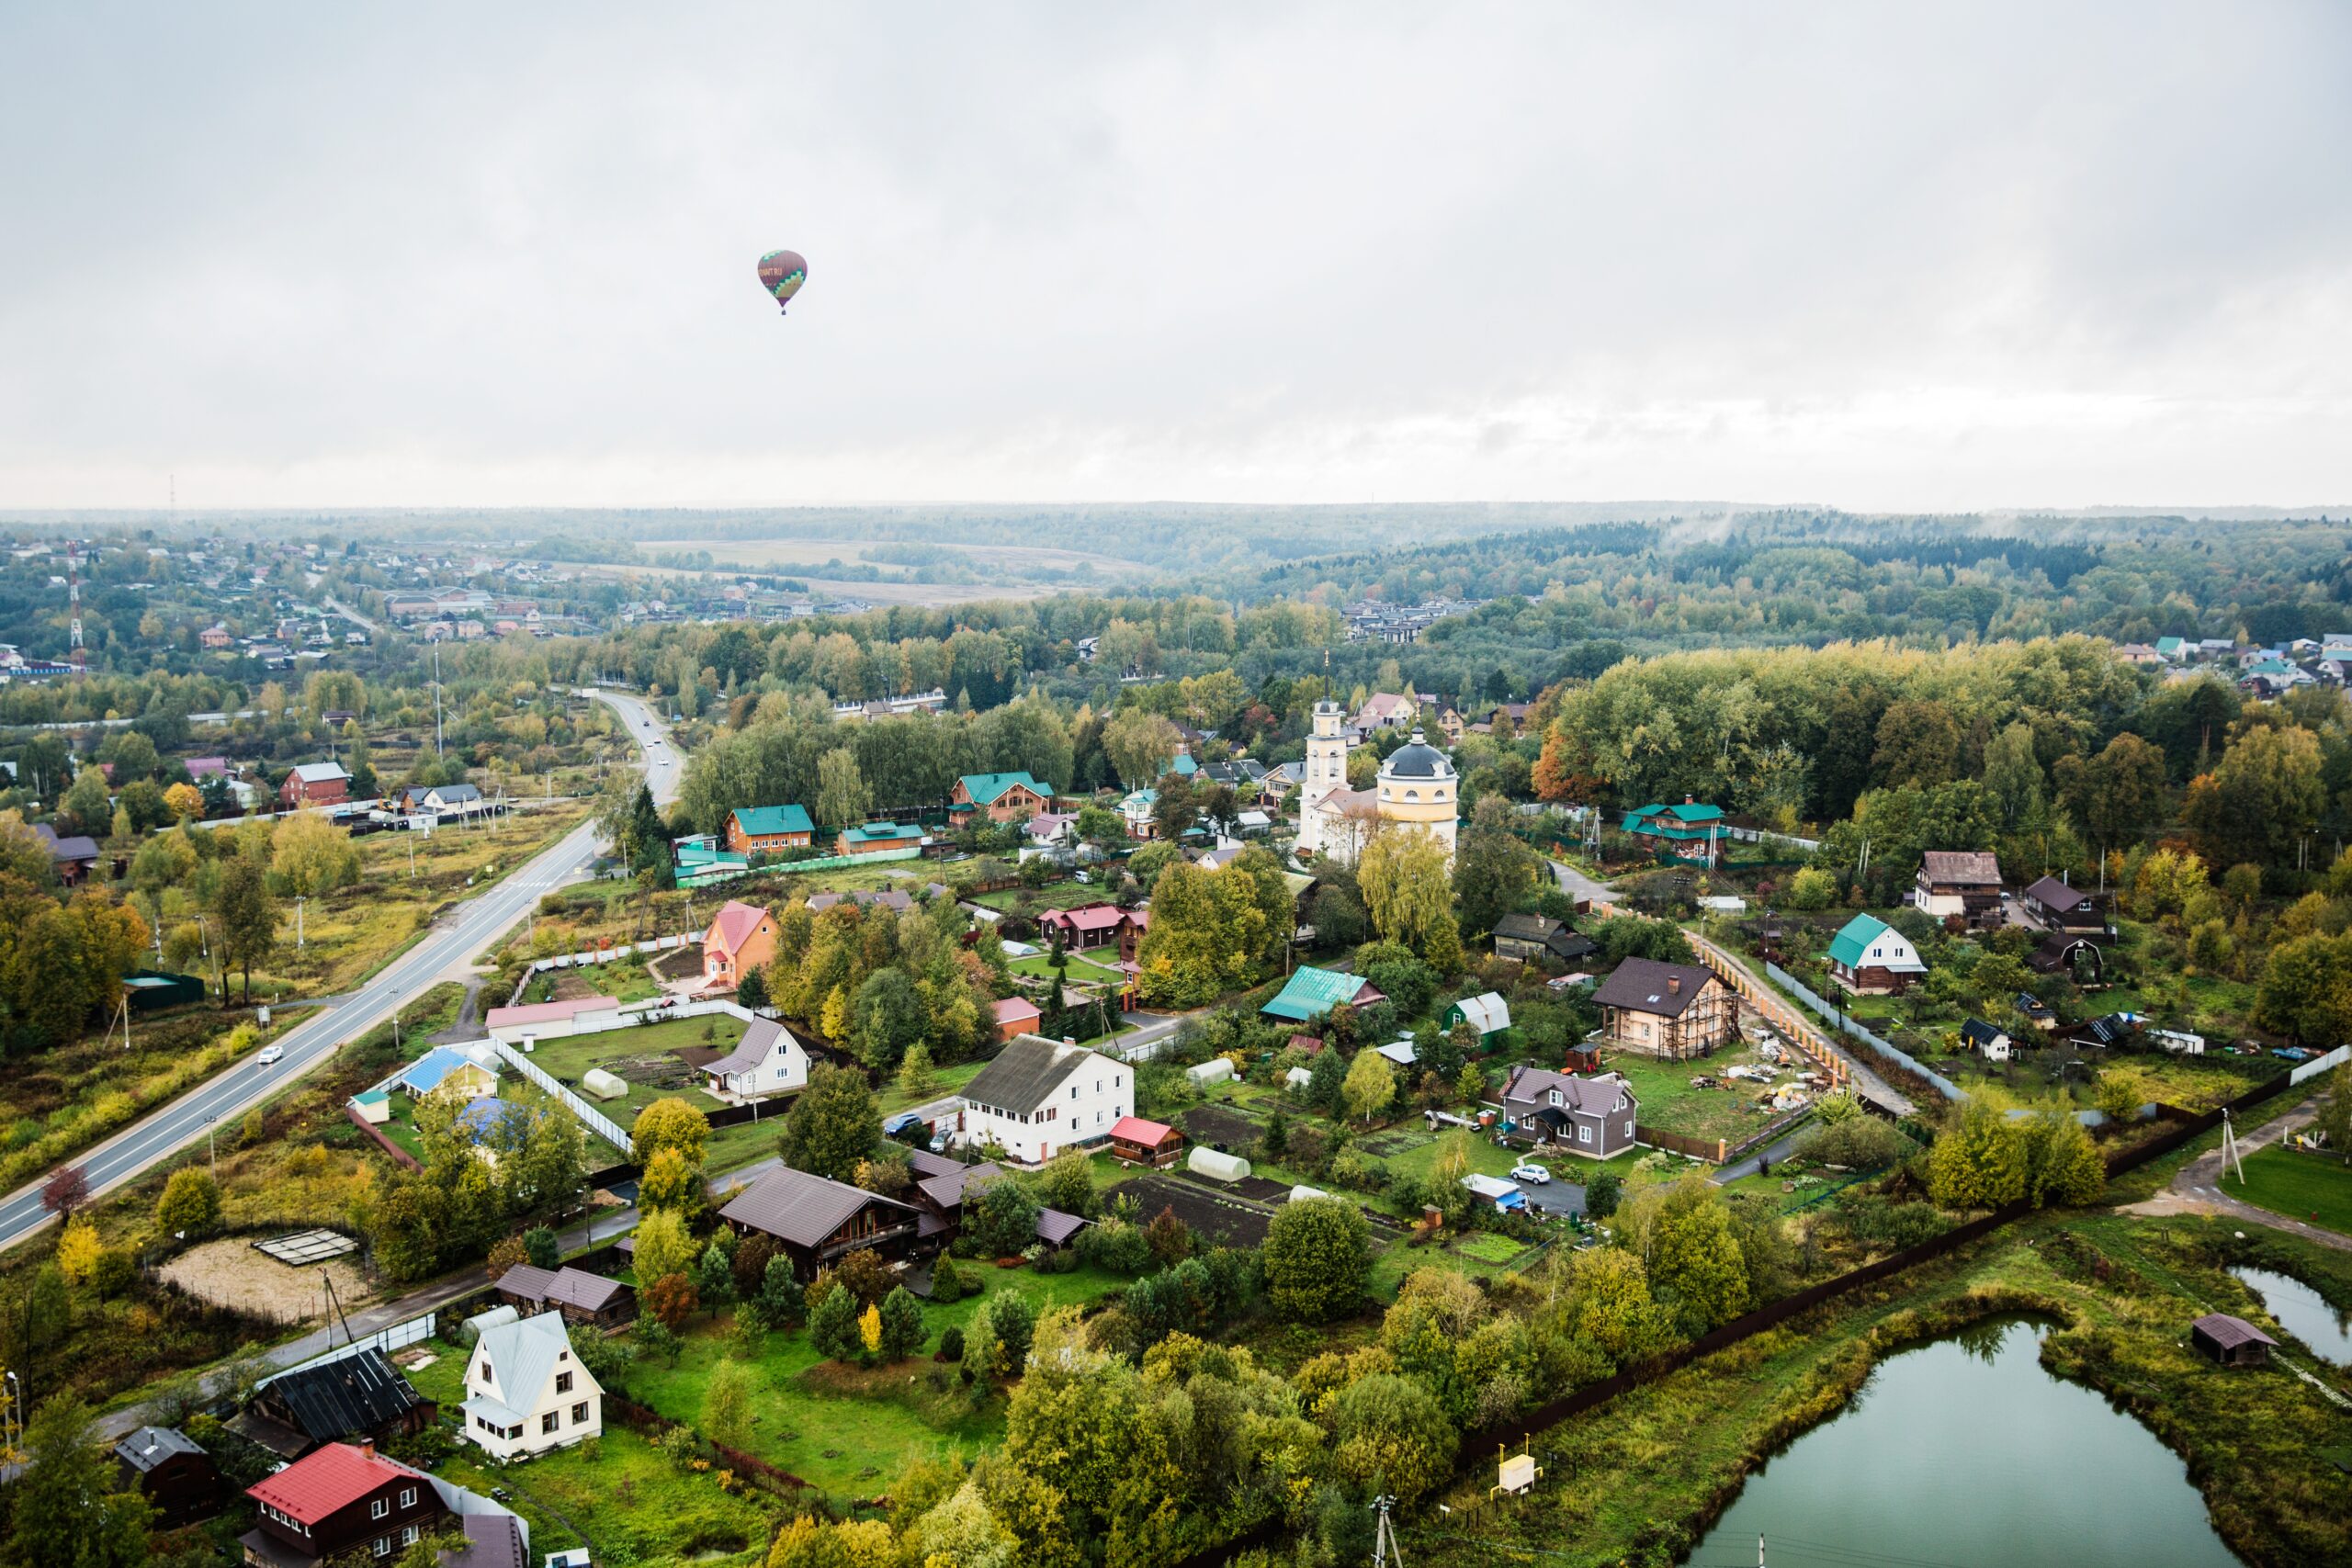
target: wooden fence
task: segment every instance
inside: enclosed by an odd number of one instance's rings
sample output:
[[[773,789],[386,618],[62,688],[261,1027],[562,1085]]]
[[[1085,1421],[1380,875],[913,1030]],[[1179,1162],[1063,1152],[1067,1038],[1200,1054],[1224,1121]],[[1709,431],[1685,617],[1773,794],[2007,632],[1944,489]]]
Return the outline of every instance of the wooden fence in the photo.
[[[389,1156],[410,1170],[421,1170],[421,1161],[401,1147],[364,1117],[355,1105],[346,1102],[344,1109],[347,1118],[365,1134],[375,1141]]]

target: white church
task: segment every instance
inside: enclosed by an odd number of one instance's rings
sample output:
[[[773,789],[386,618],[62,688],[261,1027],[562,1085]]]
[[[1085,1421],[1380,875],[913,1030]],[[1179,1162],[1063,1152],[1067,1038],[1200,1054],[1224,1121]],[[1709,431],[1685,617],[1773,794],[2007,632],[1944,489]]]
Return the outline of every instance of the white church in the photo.
[[[1419,827],[1442,840],[1450,858],[1457,839],[1459,784],[1453,766],[1442,751],[1427,744],[1418,726],[1408,742],[1385,760],[1371,790],[1351,790],[1347,783],[1347,739],[1343,730],[1345,709],[1334,701],[1316,704],[1302,778],[1300,828],[1294,853],[1303,862],[1319,853],[1352,864],[1375,830],[1385,825]]]

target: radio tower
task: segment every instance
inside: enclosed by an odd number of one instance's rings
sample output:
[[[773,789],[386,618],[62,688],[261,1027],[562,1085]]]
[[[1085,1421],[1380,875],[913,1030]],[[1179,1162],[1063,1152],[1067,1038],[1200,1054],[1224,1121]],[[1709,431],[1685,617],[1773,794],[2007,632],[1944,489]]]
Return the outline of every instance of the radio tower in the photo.
[[[86,660],[80,608],[78,565],[80,541],[68,541],[69,575],[69,660],[74,676],[78,679],[86,676]]]

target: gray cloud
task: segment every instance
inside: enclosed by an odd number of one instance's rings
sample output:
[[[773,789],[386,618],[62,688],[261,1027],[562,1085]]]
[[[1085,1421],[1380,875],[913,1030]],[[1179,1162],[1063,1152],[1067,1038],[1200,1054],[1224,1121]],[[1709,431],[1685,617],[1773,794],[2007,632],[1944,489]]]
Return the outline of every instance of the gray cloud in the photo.
[[[791,502],[892,498],[1582,499],[1676,493],[1896,506],[2343,501],[2352,414],[2350,13],[2326,6],[1608,7],[12,7],[0,15],[0,504],[150,504],[173,472],[205,504]],[[755,292],[752,261],[776,243],[808,254],[812,280],[785,321]]]

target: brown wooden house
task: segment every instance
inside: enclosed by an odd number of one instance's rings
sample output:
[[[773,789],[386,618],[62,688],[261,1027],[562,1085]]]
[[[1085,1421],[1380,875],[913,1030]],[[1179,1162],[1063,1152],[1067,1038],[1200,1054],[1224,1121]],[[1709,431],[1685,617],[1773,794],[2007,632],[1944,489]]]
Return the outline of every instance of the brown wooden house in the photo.
[[[1915,885],[1913,902],[1916,908],[1938,919],[1979,929],[1999,925],[2003,919],[2001,894],[2002,877],[1996,855],[1989,852],[1943,851],[1925,851]]]
[[[1620,1048],[1645,1055],[1678,1059],[1704,1055],[1729,1040],[1736,1030],[1736,998],[1716,976],[1703,967],[1628,957],[1596,990],[1594,998],[1602,1010],[1604,1037]]]
[[[2225,1314],[2211,1314],[2194,1320],[2191,1325],[2191,1342],[2198,1350],[2224,1366],[2267,1366],[2270,1350],[2276,1348],[2277,1341],[2245,1320]]]
[[[127,1487],[138,1491],[156,1509],[158,1528],[172,1530],[220,1514],[231,1492],[228,1484],[207,1451],[177,1428],[141,1426],[115,1445],[113,1454]]]
[[[449,1510],[428,1476],[376,1452],[372,1445],[335,1444],[324,1446],[246,1490],[255,1506],[256,1527],[239,1539],[248,1568],[308,1568],[347,1552],[387,1562],[421,1538],[439,1532]]]
[[[371,1345],[333,1361],[289,1371],[260,1385],[246,1409],[228,1423],[232,1430],[287,1460],[300,1459],[324,1445],[352,1441],[380,1443],[422,1430],[433,1422],[436,1411],[376,1347]]]
[[[923,1212],[913,1205],[790,1168],[779,1168],[763,1178],[720,1210],[720,1217],[741,1235],[756,1231],[775,1238],[804,1283],[853,1252],[871,1249],[886,1261],[907,1258],[934,1237],[923,1235]]]
[[[1184,1145],[1184,1134],[1170,1126],[1132,1115],[1121,1119],[1112,1126],[1109,1136],[1112,1155],[1122,1162],[1159,1168],[1174,1165],[1182,1156]]]
[[[611,1330],[633,1321],[639,1314],[635,1292],[626,1283],[568,1266],[551,1271],[524,1263],[514,1268],[500,1279],[496,1287],[502,1302],[530,1313],[551,1307],[560,1312],[565,1322]]]

